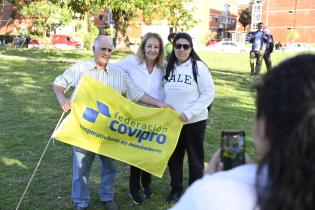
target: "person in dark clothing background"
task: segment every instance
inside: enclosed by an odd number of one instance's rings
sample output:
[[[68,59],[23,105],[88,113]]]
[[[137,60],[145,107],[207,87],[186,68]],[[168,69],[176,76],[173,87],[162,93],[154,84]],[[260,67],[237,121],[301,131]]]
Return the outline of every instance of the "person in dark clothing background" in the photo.
[[[273,36],[272,36],[268,27],[265,27],[264,30],[264,32],[267,37],[267,41],[266,48],[263,58],[266,65],[267,71],[268,72],[270,71],[272,67],[271,54],[273,52],[274,44]]]

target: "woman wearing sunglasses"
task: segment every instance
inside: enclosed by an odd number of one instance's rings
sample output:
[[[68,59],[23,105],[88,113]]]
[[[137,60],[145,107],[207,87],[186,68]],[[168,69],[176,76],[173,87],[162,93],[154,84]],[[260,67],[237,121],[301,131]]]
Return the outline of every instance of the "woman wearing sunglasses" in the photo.
[[[149,32],[143,36],[140,45],[136,54],[128,57],[114,64],[117,66],[129,75],[138,87],[145,91],[149,95],[152,97],[162,101],[163,99],[163,91],[162,84],[165,66],[164,60],[164,46],[162,38],[156,33],[151,33]],[[138,204],[142,204],[144,200],[140,193],[140,186],[142,189],[144,197],[149,198],[153,195],[153,193],[150,188],[151,180],[151,175],[148,173],[140,169],[130,165],[129,193],[129,195],[132,199],[134,203]],[[143,103],[140,105],[149,106]]]
[[[203,176],[204,164],[204,148],[203,144],[208,116],[208,112],[207,108],[213,101],[215,93],[212,77],[206,64],[202,62],[193,47],[192,37],[186,33],[178,33],[173,42],[173,50],[169,58],[164,78],[165,82],[164,86],[165,102],[174,107],[176,111],[180,112],[180,119],[185,123],[181,131],[177,145],[168,163],[171,180],[171,190],[166,200],[171,203],[176,202],[182,194],[183,190],[182,179],[183,181],[183,163],[185,152],[186,151],[188,155],[189,171],[189,185]]]

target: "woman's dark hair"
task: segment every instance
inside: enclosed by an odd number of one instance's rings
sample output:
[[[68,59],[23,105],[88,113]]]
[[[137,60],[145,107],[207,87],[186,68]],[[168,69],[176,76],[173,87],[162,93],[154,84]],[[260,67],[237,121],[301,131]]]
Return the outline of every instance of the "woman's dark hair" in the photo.
[[[166,80],[168,80],[170,74],[172,73],[173,76],[173,74],[174,66],[177,61],[174,50],[174,46],[179,39],[185,39],[190,43],[191,47],[191,52],[189,56],[189,57],[192,61],[193,68],[195,68],[195,71],[193,71],[194,77],[195,78],[197,78],[198,70],[197,63],[195,62],[200,61],[202,61],[195,51],[193,47],[193,44],[191,36],[189,34],[182,32],[177,34],[176,35],[173,41],[173,49],[169,57],[164,78]]]
[[[266,121],[266,138],[268,142],[268,151],[262,158],[259,164],[256,179],[257,203],[260,210],[313,210],[315,206],[315,103],[315,55],[309,55],[300,55],[285,61],[265,75],[262,80],[257,86],[256,107],[257,105],[257,118],[263,117]]]

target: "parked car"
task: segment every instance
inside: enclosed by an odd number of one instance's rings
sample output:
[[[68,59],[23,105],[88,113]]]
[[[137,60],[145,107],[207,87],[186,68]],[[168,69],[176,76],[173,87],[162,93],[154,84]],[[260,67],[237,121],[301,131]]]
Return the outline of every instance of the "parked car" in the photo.
[[[286,47],[286,51],[289,52],[296,52],[311,51],[315,51],[315,48],[308,44],[304,43],[294,43],[292,44],[291,44]]]
[[[52,46],[57,49],[73,50],[74,49],[83,49],[83,44],[81,42],[74,39],[70,36],[66,35],[54,34],[52,36]]]
[[[230,53],[249,52],[250,50],[250,49],[243,45],[233,41],[221,41],[208,47],[209,49],[210,50],[222,52],[232,52]]]
[[[206,46],[209,46],[215,44],[219,42],[219,40],[215,39],[211,40],[210,40],[206,42]]]
[[[30,39],[29,43],[28,44],[28,48],[30,49],[35,48],[40,49],[44,48],[44,44],[41,40],[35,39]]]

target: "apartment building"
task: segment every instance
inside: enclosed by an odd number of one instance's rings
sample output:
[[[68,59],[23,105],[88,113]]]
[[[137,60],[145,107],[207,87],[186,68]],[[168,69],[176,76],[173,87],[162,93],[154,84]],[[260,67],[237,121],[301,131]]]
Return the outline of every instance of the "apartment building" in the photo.
[[[252,19],[251,30],[255,30],[258,22],[262,22],[269,27],[276,41],[280,41],[284,43],[292,41],[287,35],[293,30],[296,30],[300,37],[293,41],[298,42],[315,43],[315,0],[255,0],[252,8]]]
[[[209,23],[209,31],[212,32],[216,32],[217,34],[217,39],[230,38],[231,38],[231,32],[234,32],[236,27],[238,14],[238,7],[237,0],[210,0],[209,2],[210,6]]]

